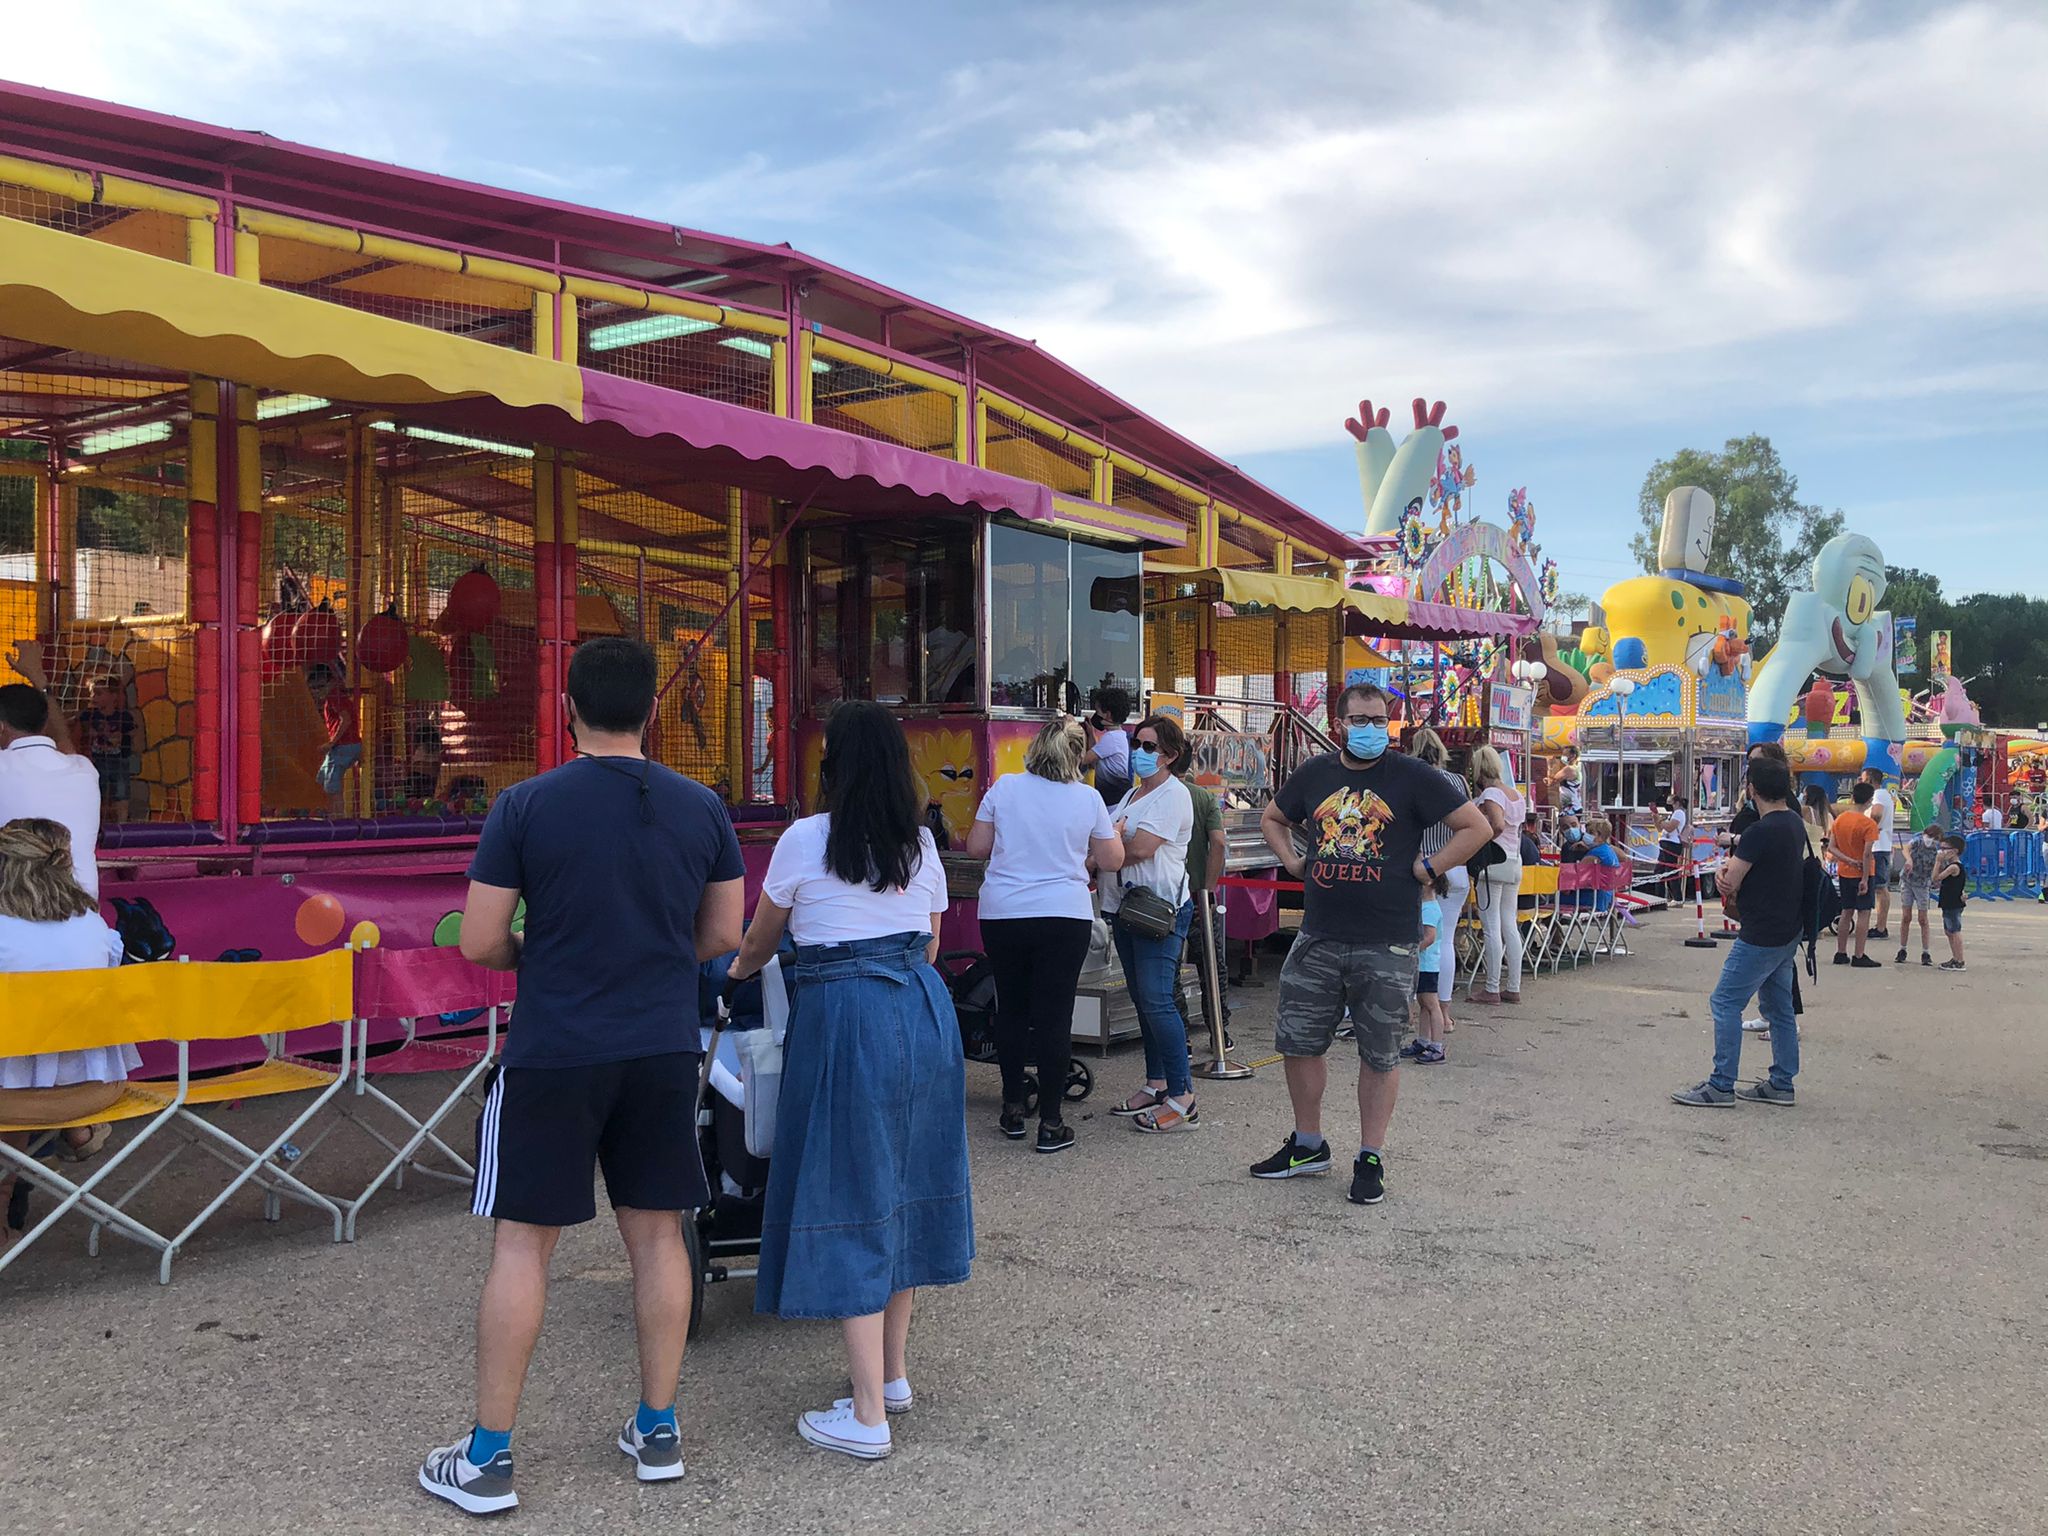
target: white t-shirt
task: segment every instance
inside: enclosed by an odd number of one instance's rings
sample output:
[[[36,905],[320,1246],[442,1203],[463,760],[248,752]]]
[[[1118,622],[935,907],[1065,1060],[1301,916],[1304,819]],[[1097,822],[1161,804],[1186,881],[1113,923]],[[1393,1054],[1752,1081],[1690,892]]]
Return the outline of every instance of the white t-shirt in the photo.
[[[1493,803],[1501,809],[1504,820],[1503,831],[1493,836],[1492,841],[1502,848],[1510,859],[1519,860],[1521,828],[1527,813],[1525,797],[1497,785],[1486,788],[1478,797],[1478,804]]]
[[[919,829],[921,858],[906,888],[877,892],[867,884],[848,884],[828,869],[824,860],[830,816],[816,815],[791,823],[774,848],[762,888],[763,896],[791,912],[789,932],[798,945],[822,945],[931,930],[931,916],[944,912],[948,904],[946,876],[929,830]]]
[[[1894,850],[1894,835],[1895,805],[1894,798],[1888,790],[1880,786],[1876,789],[1867,812],[1876,823],[1879,830],[1877,838],[1872,846],[1875,852],[1889,853]]]
[[[1185,785],[1170,773],[1159,787],[1149,792],[1136,785],[1109,813],[1112,823],[1123,822],[1125,835],[1148,830],[1164,840],[1149,858],[1127,862],[1119,872],[1102,883],[1102,903],[1105,913],[1120,909],[1124,887],[1146,887],[1179,904],[1189,899],[1186,859],[1194,823],[1193,801]]]
[[[1098,771],[1112,779],[1125,780],[1130,779],[1130,736],[1122,726],[1103,731],[1091,747],[1097,758]]]
[[[993,824],[995,840],[977,905],[981,920],[1051,917],[1091,920],[1094,915],[1085,864],[1091,838],[1108,839],[1115,836],[1106,805],[1086,783],[1059,783],[1027,771],[1007,773],[995,780],[977,808],[976,820]]]
[[[1688,815],[1685,808],[1673,805],[1667,809],[1666,814],[1669,824],[1660,834],[1661,841],[1684,844],[1688,821]]]
[[[46,736],[27,736],[16,739],[0,755],[0,824],[20,818],[43,818],[63,824],[71,834],[74,872],[87,893],[97,897],[99,886],[96,852],[101,812],[100,784],[97,770],[88,757],[63,753]]]
[[[2005,822],[2004,812],[1994,805],[1986,805],[1982,814],[1982,824],[1986,829],[1995,830],[2003,829]]]

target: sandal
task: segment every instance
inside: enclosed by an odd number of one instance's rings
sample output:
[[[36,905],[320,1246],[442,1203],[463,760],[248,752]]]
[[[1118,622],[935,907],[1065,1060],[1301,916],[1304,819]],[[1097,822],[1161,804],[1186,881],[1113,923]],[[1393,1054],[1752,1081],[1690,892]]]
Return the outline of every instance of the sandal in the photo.
[[[87,1141],[75,1145],[60,1134],[54,1150],[59,1158],[69,1163],[83,1163],[97,1155],[105,1146],[111,1136],[111,1123],[102,1122],[88,1128]]]
[[[1135,1117],[1155,1109],[1166,1101],[1166,1093],[1145,1087],[1134,1092],[1123,1101],[1111,1108],[1110,1113],[1114,1116],[1128,1118]]]
[[[1163,1096],[1158,1107],[1137,1114],[1133,1121],[1134,1130],[1145,1133],[1159,1133],[1197,1128],[1200,1122],[1194,1099],[1191,1094],[1184,1102]]]

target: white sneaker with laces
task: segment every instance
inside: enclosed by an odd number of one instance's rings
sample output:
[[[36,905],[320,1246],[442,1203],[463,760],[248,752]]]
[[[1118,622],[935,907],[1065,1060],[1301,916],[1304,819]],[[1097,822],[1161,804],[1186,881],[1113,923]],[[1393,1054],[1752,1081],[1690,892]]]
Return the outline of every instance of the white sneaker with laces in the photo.
[[[423,1489],[472,1515],[486,1515],[514,1509],[519,1501],[513,1489],[513,1463],[510,1451],[501,1451],[482,1467],[468,1460],[469,1435],[454,1444],[431,1451],[419,1469],[418,1480]]]
[[[914,1398],[909,1380],[905,1377],[885,1382],[883,1388],[884,1407],[888,1414],[900,1414],[909,1412],[914,1407]],[[834,1407],[850,1407],[853,1400],[851,1395],[834,1400]]]
[[[831,1409],[807,1411],[800,1416],[798,1426],[800,1436],[811,1444],[859,1459],[883,1459],[892,1452],[892,1436],[887,1422],[872,1427],[862,1424],[855,1415],[850,1400],[837,1400]]]

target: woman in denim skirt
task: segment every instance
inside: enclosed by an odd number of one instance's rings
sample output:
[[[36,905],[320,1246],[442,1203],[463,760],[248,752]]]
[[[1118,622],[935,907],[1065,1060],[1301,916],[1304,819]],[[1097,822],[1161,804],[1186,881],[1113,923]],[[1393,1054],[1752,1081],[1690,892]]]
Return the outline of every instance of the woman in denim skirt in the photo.
[[[887,1416],[913,1406],[905,1356],[915,1288],[965,1281],[974,1249],[965,1128],[963,1046],[951,997],[934,965],[947,882],[931,836],[920,824],[921,801],[902,728],[886,708],[850,701],[835,708],[827,724],[822,765],[823,814],[793,822],[775,847],[756,912],[730,973],[735,980],[756,974],[788,931],[795,944],[794,989],[756,1284],[756,1309],[783,1317],[842,1319],[852,1384],[851,1396],[800,1416],[798,1431],[811,1444],[863,1459],[880,1459],[892,1450]]]

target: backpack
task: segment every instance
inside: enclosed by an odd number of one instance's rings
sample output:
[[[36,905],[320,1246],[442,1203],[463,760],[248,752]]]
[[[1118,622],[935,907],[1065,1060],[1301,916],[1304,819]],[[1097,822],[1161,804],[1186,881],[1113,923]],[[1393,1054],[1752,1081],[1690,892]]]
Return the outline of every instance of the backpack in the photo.
[[[1803,853],[1801,872],[1800,922],[1808,976],[1817,980],[1817,950],[1820,932],[1838,916],[1840,904],[1836,888],[1813,853],[1809,842]]]

